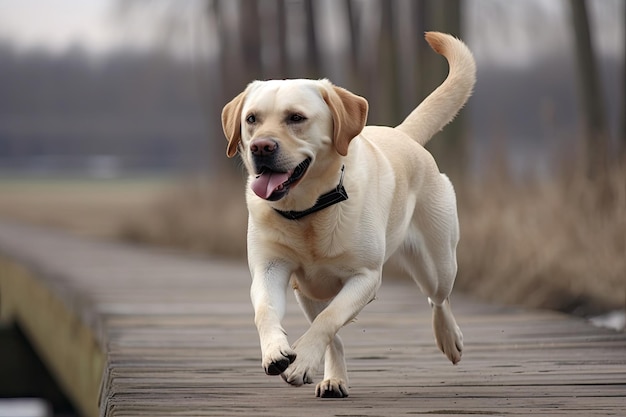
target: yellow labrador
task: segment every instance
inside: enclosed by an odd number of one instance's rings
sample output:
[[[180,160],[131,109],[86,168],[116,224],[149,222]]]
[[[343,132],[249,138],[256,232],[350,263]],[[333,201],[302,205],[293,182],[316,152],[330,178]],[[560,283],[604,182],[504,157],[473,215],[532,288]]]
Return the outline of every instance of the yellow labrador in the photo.
[[[247,192],[248,220],[248,261],[252,276],[251,295],[262,353],[262,365],[268,375],[280,375],[291,385],[311,384],[317,369],[324,359],[324,379],[316,386],[315,395],[322,397],[348,397],[348,378],[342,343],[336,332],[354,318],[373,299],[380,285],[383,264],[392,256],[407,270],[430,301],[433,309],[433,328],[437,344],[453,364],[462,359],[462,334],[453,316],[448,299],[456,276],[456,250],[459,234],[455,195],[452,185],[423,146],[438,131],[451,121],[470,96],[475,82],[475,64],[471,53],[462,42],[449,35],[430,31],[425,38],[432,48],[448,60],[450,68],[448,78],[397,127],[364,126],[369,108],[366,100],[324,80],[283,80],[255,81],[224,107],[222,114],[223,129],[228,140],[227,156],[240,154],[249,173]],[[310,327],[292,346],[280,322],[284,314],[286,290],[290,282],[305,315],[311,323]]]

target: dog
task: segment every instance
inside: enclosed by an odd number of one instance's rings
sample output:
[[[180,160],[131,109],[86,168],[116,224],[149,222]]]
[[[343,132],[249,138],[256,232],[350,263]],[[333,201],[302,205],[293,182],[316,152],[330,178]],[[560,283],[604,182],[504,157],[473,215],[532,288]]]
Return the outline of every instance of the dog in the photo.
[[[462,358],[463,337],[451,310],[449,299],[457,271],[456,254],[459,232],[455,192],[449,179],[440,172],[431,154],[423,147],[432,136],[452,120],[471,95],[475,81],[475,64],[472,54],[463,42],[447,34],[427,32],[425,37],[432,49],[446,58],[450,67],[448,77],[397,127],[365,126],[368,112],[368,101],[326,80],[282,80],[254,81],[222,109],[223,130],[228,141],[227,157],[240,155],[249,174],[246,197],[249,214],[247,240],[249,266],[252,277],[250,292],[262,355],[262,365],[267,375],[280,375],[289,384],[296,386],[312,383],[317,368],[324,362],[324,378],[316,386],[315,395],[319,397],[348,397],[348,377],[342,341],[336,333],[373,300],[381,283],[383,264],[391,258],[409,274],[428,298],[433,312],[433,330],[438,347],[454,365]],[[285,308],[286,291],[290,284],[311,327],[291,346],[281,323]]]

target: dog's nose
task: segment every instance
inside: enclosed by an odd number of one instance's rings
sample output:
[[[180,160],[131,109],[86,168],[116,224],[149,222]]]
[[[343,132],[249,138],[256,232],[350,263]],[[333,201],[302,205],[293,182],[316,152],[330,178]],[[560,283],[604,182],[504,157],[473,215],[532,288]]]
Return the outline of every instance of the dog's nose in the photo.
[[[276,151],[278,147],[278,143],[274,140],[267,138],[259,138],[252,141],[250,145],[250,150],[254,156],[268,156],[272,154]]]

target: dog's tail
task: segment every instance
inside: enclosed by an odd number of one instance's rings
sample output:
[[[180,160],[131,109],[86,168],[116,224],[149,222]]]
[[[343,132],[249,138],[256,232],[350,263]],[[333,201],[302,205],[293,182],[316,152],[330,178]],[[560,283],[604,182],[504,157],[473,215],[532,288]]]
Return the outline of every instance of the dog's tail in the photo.
[[[453,120],[456,115],[468,99],[472,92],[476,77],[476,66],[471,52],[463,42],[450,35],[437,32],[426,32],[425,37],[432,49],[446,58],[449,64],[449,73],[445,81],[426,98],[416,109],[412,111],[402,123],[395,128],[407,134],[422,145],[426,144],[432,136]]]

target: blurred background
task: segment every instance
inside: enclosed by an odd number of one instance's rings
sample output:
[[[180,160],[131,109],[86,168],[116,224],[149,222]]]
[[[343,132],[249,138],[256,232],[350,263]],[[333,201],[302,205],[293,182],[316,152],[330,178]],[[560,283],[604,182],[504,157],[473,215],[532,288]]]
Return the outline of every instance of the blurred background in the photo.
[[[245,261],[246,208],[244,203],[245,171],[237,158],[227,160],[220,120],[221,108],[253,79],[280,78],[326,78],[370,100],[369,124],[395,125],[447,76],[447,62],[428,48],[422,36],[427,29],[449,32],[463,39],[474,53],[479,66],[475,93],[459,117],[428,144],[442,171],[450,175],[457,191],[462,235],[458,253],[459,267],[456,291],[500,303],[546,308],[587,317],[623,330],[626,295],[626,3],[622,0],[207,0],[0,0],[0,221],[17,221],[61,229],[90,237],[170,248],[209,257]],[[0,329],[0,398],[46,394],[47,403],[1,404],[0,415],[13,415],[29,406],[39,410],[30,415],[58,415],[75,415],[18,328]],[[386,279],[401,279],[393,268],[386,269]]]
[[[488,300],[548,308],[587,316],[624,308],[626,301],[626,123],[625,95],[626,8],[624,0],[434,0],[257,0],[90,0],[1,0],[0,5],[0,218],[56,227],[89,236],[169,247],[216,257],[245,258],[244,170],[238,160],[227,160],[220,120],[221,108],[253,79],[324,77],[370,100],[370,123],[395,125],[446,77],[446,61],[429,49],[422,36],[425,30],[447,31],[463,39],[474,53],[478,64],[478,82],[473,96],[459,118],[428,144],[443,171],[451,176],[458,193],[462,232],[457,289]]]

